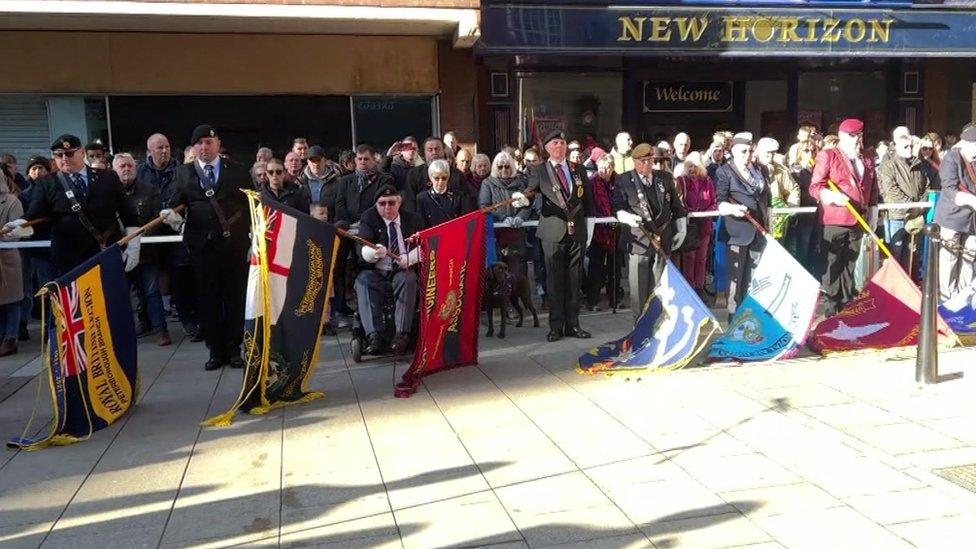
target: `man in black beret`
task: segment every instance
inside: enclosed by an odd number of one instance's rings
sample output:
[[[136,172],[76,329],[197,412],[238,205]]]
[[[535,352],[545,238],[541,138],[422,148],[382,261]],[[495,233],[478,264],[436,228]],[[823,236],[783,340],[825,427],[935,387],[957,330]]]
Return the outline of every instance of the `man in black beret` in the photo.
[[[383,329],[384,298],[387,286],[391,286],[395,305],[394,323],[395,327],[392,343],[393,352],[400,355],[407,349],[418,297],[418,277],[414,267],[420,260],[419,247],[408,251],[407,240],[422,229],[422,220],[417,214],[401,209],[403,201],[398,190],[392,185],[385,185],[376,192],[375,206],[364,212],[360,220],[359,236],[378,245],[376,249],[358,244],[355,248],[360,259],[355,283],[360,318],[368,340],[365,352],[369,354],[377,354],[383,351],[387,342]]]
[[[592,335],[579,326],[579,303],[581,261],[587,238],[586,218],[593,210],[588,178],[582,166],[568,162],[567,157],[568,149],[564,134],[557,130],[547,134],[543,144],[549,159],[531,168],[526,194],[540,193],[542,197],[540,220],[536,235],[541,240],[546,270],[547,288],[550,304],[550,330],[546,340],[552,342],[566,336],[588,339]],[[528,206],[529,201],[523,193],[513,193],[516,207]]]
[[[247,255],[250,244],[249,234],[250,220],[247,198],[239,189],[251,187],[250,176],[247,167],[220,157],[221,142],[217,129],[209,125],[200,125],[193,130],[190,142],[196,153],[196,160],[178,167],[173,181],[174,191],[167,208],[160,212],[166,223],[176,231],[182,231],[185,245],[193,268],[201,320],[200,329],[209,350],[209,359],[205,365],[205,370],[216,370],[227,364],[235,369],[244,367],[240,347],[243,340],[244,309],[248,268]],[[182,215],[172,210],[179,205],[187,206]]]
[[[85,165],[85,157],[79,138],[66,133],[58,138],[50,145],[57,169],[35,182],[24,218],[12,221],[6,226],[21,226],[29,220],[48,217],[51,221],[47,225],[51,231],[51,259],[57,275],[63,275],[98,253],[102,248],[122,238],[119,219],[126,228],[126,232],[134,232],[138,227],[138,216],[124,194],[119,178],[113,171],[93,168]],[[138,266],[140,245],[139,238],[134,238],[122,253],[126,272]]]

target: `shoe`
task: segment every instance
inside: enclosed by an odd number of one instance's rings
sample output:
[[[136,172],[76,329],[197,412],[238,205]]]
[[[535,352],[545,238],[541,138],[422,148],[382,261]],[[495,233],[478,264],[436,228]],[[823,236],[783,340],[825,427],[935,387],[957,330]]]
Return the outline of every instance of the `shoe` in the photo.
[[[347,315],[337,314],[336,313],[334,321],[334,328],[341,329],[348,328],[352,325],[351,321]]]
[[[19,326],[18,335],[18,341],[29,341],[30,337],[26,322],[21,322]]]
[[[404,354],[407,349],[409,345],[409,335],[405,333],[398,333],[394,338],[392,344],[392,349],[395,355],[400,355]]]
[[[205,370],[210,371],[217,370],[221,368],[225,362],[224,360],[212,357],[205,363]]]
[[[172,344],[171,337],[166,329],[163,329],[158,332],[156,339],[156,344],[161,347],[168,346]]]
[[[573,328],[566,329],[566,336],[571,337],[582,339],[588,339],[592,337],[591,333],[578,327]]]
[[[367,354],[375,355],[380,353],[383,349],[384,342],[379,333],[373,333],[368,336],[368,342],[366,347],[364,351],[366,355]]]
[[[4,340],[0,345],[0,357],[9,356],[18,353],[16,342],[13,338],[9,338]]]
[[[554,342],[562,339],[563,335],[560,330],[551,330],[547,336],[547,342]]]
[[[601,306],[596,305],[592,305],[594,306],[587,306],[587,310],[591,312],[598,312],[602,310]]]
[[[232,368],[237,369],[241,369],[244,367],[244,363],[243,359],[239,356],[234,356],[236,357],[231,358],[228,364]]]
[[[184,326],[185,333],[189,338],[191,342],[198,342],[203,341],[203,337],[200,332],[199,327],[195,327],[191,325],[192,326]]]
[[[323,325],[321,336],[336,336],[336,331],[331,323],[327,323]]]

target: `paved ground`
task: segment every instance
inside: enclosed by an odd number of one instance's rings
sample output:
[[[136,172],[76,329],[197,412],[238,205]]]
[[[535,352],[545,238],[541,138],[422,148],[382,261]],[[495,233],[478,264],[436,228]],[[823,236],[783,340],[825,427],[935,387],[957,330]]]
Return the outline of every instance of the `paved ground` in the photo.
[[[29,453],[8,451],[0,455],[0,545],[7,547],[276,546],[307,545],[337,547],[541,546],[563,544],[580,547],[972,547],[976,536],[976,496],[931,473],[938,467],[976,463],[976,375],[965,370],[976,353],[963,349],[942,354],[943,384],[919,389],[913,381],[914,360],[882,360],[865,357],[746,366],[697,368],[630,381],[577,375],[574,358],[589,345],[576,339],[544,345],[545,328],[511,329],[507,340],[484,341],[481,365],[433,375],[413,399],[393,399],[390,363],[351,363],[346,336],[328,342],[313,387],[324,389],[327,398],[260,417],[243,417],[230,428],[201,430],[197,425],[202,418],[225,409],[240,390],[239,371],[204,372],[204,346],[184,340],[162,350],[147,340],[140,346],[144,392],[140,405],[122,421],[81,444]],[[28,352],[0,361],[0,435],[19,435],[34,404],[36,359]],[[582,321],[601,340],[617,336],[629,327],[630,314],[593,313]]]

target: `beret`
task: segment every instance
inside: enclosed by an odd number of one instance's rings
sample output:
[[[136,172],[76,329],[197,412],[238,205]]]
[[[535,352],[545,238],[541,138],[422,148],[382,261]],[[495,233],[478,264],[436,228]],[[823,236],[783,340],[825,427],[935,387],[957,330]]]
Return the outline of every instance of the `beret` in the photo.
[[[852,118],[848,118],[841,122],[838,128],[839,131],[849,134],[857,134],[863,132],[864,124],[861,120]]]
[[[78,137],[70,134],[63,134],[54,140],[51,145],[50,150],[69,149],[81,148],[81,142]]]
[[[547,145],[551,141],[557,139],[565,140],[565,133],[561,130],[552,130],[547,134],[543,140],[543,146]]]
[[[203,124],[196,127],[191,134],[190,145],[195,145],[201,138],[207,137],[220,138],[215,128],[208,124]]]

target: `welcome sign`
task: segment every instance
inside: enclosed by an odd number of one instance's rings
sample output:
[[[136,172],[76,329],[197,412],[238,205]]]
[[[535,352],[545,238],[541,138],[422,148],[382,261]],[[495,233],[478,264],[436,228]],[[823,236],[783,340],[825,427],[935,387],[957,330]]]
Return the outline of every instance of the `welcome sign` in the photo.
[[[731,82],[644,82],[643,87],[644,106],[643,111],[647,113],[660,112],[726,112],[732,110],[732,98],[733,90]]]

